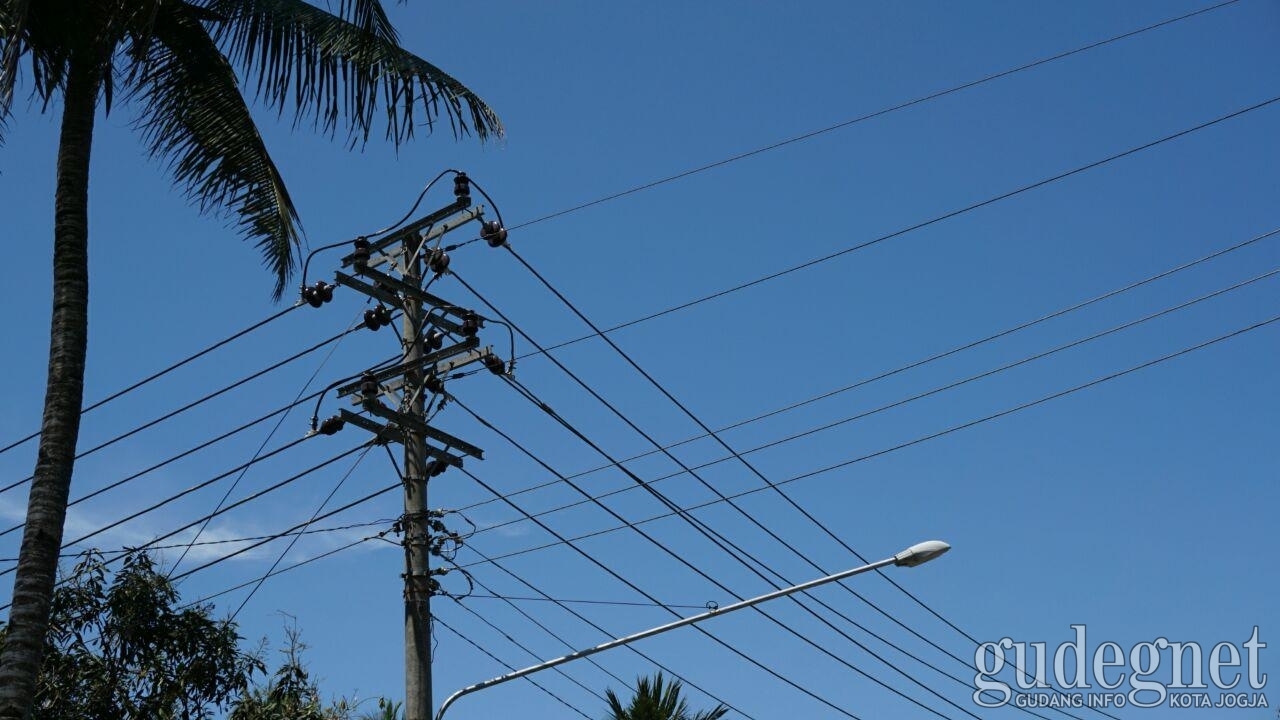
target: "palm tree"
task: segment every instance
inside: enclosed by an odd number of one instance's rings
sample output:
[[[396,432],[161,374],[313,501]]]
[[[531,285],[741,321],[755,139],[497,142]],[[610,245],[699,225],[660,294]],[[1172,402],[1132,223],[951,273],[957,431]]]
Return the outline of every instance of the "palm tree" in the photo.
[[[606,720],[718,720],[728,713],[728,708],[721,704],[709,711],[701,711],[690,715],[686,700],[680,697],[682,684],[677,681],[666,685],[663,675],[660,671],[651,682],[647,677],[638,678],[636,690],[629,704],[625,708],[615,693],[610,689],[605,692],[610,714]]]
[[[89,162],[96,112],[123,100],[135,114],[134,126],[150,154],[162,162],[200,210],[229,217],[240,235],[256,243],[275,279],[275,297],[279,299],[293,270],[300,234],[297,212],[249,112],[240,82],[252,87],[258,101],[332,137],[341,125],[353,146],[367,142],[381,108],[387,139],[398,145],[412,137],[420,121],[428,128],[446,118],[456,137],[474,132],[481,140],[502,130],[496,116],[475,94],[437,67],[402,49],[379,0],[340,0],[334,14],[298,0],[0,0],[0,142],[4,135],[21,71],[43,111],[62,103],[54,220],[54,283],[47,384],[40,439],[9,620],[9,633],[0,662],[0,718],[23,718],[31,698],[46,631],[78,435],[86,352],[88,280],[87,255]]]

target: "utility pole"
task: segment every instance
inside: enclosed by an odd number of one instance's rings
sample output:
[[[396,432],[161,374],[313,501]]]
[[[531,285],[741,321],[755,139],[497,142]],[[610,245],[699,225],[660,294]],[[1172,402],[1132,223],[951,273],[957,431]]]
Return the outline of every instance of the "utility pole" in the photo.
[[[316,426],[317,433],[334,434],[349,422],[374,434],[378,443],[400,442],[404,447],[403,512],[399,522],[405,551],[404,606],[405,720],[429,720],[433,713],[430,596],[442,592],[436,577],[446,573],[448,568],[431,568],[431,556],[440,554],[441,540],[432,536],[433,528],[444,532],[438,515],[428,507],[428,484],[431,478],[463,464],[463,454],[483,460],[483,450],[428,424],[428,411],[441,409],[447,396],[443,385],[454,370],[478,361],[495,374],[507,373],[509,366],[488,347],[481,348],[477,335],[484,324],[483,317],[426,292],[429,281],[447,274],[450,259],[442,243],[444,235],[474,220],[482,223],[479,235],[495,248],[505,242],[506,232],[497,221],[483,222],[484,207],[471,205],[469,180],[463,172],[454,177],[455,202],[377,238],[359,238],[341,264],[353,273],[336,272],[336,282],[378,301],[378,305],[364,313],[364,325],[373,331],[392,323],[392,307],[403,312],[400,362],[363,372],[359,380],[337,387],[338,397],[349,397],[363,412],[344,410]],[[333,287],[321,282],[303,290],[303,298],[317,307],[332,296]]]
[[[426,438],[413,427],[404,427],[404,511],[403,522],[406,564],[404,580],[404,604],[406,720],[427,720],[433,712],[431,668],[432,664],[430,599],[432,594],[429,561],[429,542],[427,522],[427,472],[425,454]],[[408,369],[405,375],[404,392],[410,417],[426,422],[423,375],[419,366],[423,353],[423,344],[419,334],[424,324],[422,301],[408,296],[403,302],[403,352]],[[405,269],[404,281],[419,288],[422,282],[422,240],[418,239]]]

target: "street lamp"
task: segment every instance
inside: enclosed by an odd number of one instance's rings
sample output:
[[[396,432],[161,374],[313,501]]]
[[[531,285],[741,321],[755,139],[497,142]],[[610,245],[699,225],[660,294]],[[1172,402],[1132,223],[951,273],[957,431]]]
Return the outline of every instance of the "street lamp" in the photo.
[[[523,677],[610,649],[629,644],[635,641],[778,598],[891,565],[906,567],[915,567],[939,556],[950,550],[950,545],[941,541],[933,540],[916,544],[892,556],[879,561],[764,594],[610,641],[475,684],[462,688],[445,699],[436,715],[434,720],[442,720],[447,709],[460,697],[492,686]]]

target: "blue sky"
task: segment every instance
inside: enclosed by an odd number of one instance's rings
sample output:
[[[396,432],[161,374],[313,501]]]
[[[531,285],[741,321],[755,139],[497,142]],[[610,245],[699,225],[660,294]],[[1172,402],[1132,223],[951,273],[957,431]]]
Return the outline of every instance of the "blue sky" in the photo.
[[[1258,277],[1280,267],[1280,237],[1271,237],[1034,327],[722,434],[740,452],[873,410],[868,416],[746,456],[773,483],[869,455],[873,457],[780,486],[802,508],[866,558],[881,558],[922,539],[947,539],[956,549],[935,564],[889,573],[929,611],[878,576],[848,582],[884,614],[836,587],[814,595],[950,678],[819,609],[821,616],[954,704],[929,693],[785,599],[765,609],[832,655],[823,654],[751,610],[706,624],[715,636],[857,717],[936,717],[837,661],[833,655],[947,717],[1024,715],[972,704],[973,644],[930,610],[978,640],[1071,641],[1073,624],[1087,624],[1090,643],[1170,640],[1243,643],[1256,625],[1265,643],[1275,630],[1276,563],[1266,550],[1279,493],[1280,322],[989,422],[883,452],[1247,328],[1277,315],[1277,278],[1266,278],[1080,346],[881,412],[878,408],[1036,355]],[[799,8],[723,2],[652,5],[493,2],[484,7],[425,2],[391,8],[406,45],[469,84],[500,113],[509,135],[488,145],[425,134],[398,152],[375,142],[358,154],[261,113],[264,133],[297,201],[312,248],[390,224],[441,169],[462,168],[486,188],[512,226],[1193,11],[1202,3],[809,3]],[[1209,13],[511,232],[512,246],[597,325],[608,328],[877,239],[1280,96],[1274,52],[1280,9],[1261,0],[1243,0]],[[617,345],[714,430],[886,373],[1145,279],[1278,228],[1279,102],[992,204],[612,334]],[[130,133],[127,106],[98,124],[91,190],[91,329],[86,401],[97,400],[279,310],[254,249],[186,205]],[[245,636],[280,643],[287,618],[296,618],[326,693],[363,697],[402,694],[400,549],[375,539],[266,581],[237,615]],[[0,447],[38,426],[44,380],[56,118],[20,104],[0,156],[9,270],[0,298],[6,311],[6,401],[0,408]],[[395,337],[365,330],[79,461],[73,498],[135,473],[391,355]],[[301,308],[221,350],[84,416],[84,450],[342,331],[366,308],[361,297],[342,291],[323,309]],[[66,537],[76,538],[302,436],[312,411],[309,404],[265,423],[72,508]],[[643,642],[638,649],[752,717],[841,715],[692,630],[685,629]],[[516,601],[566,645],[498,599],[436,600],[441,620],[511,666],[601,642],[608,637],[548,602]],[[460,509],[480,529],[456,560],[500,595],[537,594],[483,559],[545,545],[551,537],[480,487],[456,471],[432,480],[431,506]],[[506,253],[475,243],[454,254],[452,268],[543,346],[578,338],[590,330]],[[702,434],[695,424],[598,338],[555,351],[561,362],[663,446]],[[457,398],[566,476],[607,462],[488,373],[451,383]],[[582,539],[580,548],[684,615],[735,599],[629,530]],[[548,361],[531,356],[518,364],[517,378],[616,459],[654,448]],[[353,455],[212,521],[201,540],[263,536],[307,520],[353,464]],[[561,545],[508,557],[502,565],[556,599],[641,602],[645,599]],[[505,494],[556,478],[454,405],[435,422],[487,451],[466,469]],[[741,509],[831,572],[860,563],[772,490],[741,497]],[[656,540],[742,597],[772,588],[675,517],[643,525]],[[812,566],[721,502],[692,514],[793,582],[817,576]],[[280,560],[286,567],[388,528],[401,508],[394,492],[317,523],[318,527],[384,522],[303,537]],[[309,440],[249,469],[229,495],[235,501],[364,442],[358,429]],[[86,541],[104,549],[144,543],[214,509],[230,478]],[[523,681],[463,699],[451,716],[575,717],[574,711]],[[182,596],[192,601],[262,576],[285,550],[286,538],[184,578]],[[506,669],[438,625],[436,697]],[[572,604],[611,634],[627,634],[673,618],[656,607]],[[385,452],[375,448],[340,485],[329,510],[396,482]],[[617,526],[604,510],[587,504],[541,518],[569,538]],[[720,462],[697,473],[725,495],[763,485],[741,462]],[[591,718],[604,715],[601,699],[549,672],[539,682]],[[633,489],[602,501],[632,523],[664,512],[655,499]],[[559,482],[512,499],[532,514],[581,499]],[[682,507],[707,503],[714,495],[687,474],[655,485]],[[655,668],[626,649],[598,656],[601,667],[626,680]],[[725,450],[707,438],[670,450],[686,466],[717,461]],[[5,486],[30,474],[33,444],[0,454]],[[620,684],[598,667],[579,661],[565,671],[597,693]],[[574,480],[595,495],[633,484],[616,468]],[[661,454],[627,464],[646,481],[673,473],[679,466]],[[18,489],[0,495],[5,528],[20,522],[26,499]],[[455,279],[441,279],[432,290],[462,305],[480,305]],[[180,573],[243,545],[197,545]],[[330,278],[342,251],[317,255],[312,276]],[[236,611],[249,589],[217,597],[219,613]],[[17,532],[0,537],[0,556],[16,556]],[[506,352],[506,332],[491,326],[483,339]],[[424,201],[426,210],[450,201],[446,184]],[[1173,711],[1125,709],[1118,717],[1161,717]],[[1268,710],[1231,710],[1231,717],[1270,717],[1278,698]],[[1262,652],[1262,672],[1279,670],[1272,647]]]

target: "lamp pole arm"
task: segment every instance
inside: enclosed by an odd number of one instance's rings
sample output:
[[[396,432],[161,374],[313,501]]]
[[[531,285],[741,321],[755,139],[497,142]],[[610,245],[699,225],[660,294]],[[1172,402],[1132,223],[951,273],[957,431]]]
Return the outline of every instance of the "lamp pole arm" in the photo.
[[[902,559],[903,553],[870,564],[826,576],[800,584],[784,588],[652,628],[581,650],[491,679],[465,687],[455,692],[444,701],[434,719],[442,720],[447,709],[460,697],[496,685],[520,678],[607,650],[625,645],[652,636],[781,597],[894,564],[903,565]]]

